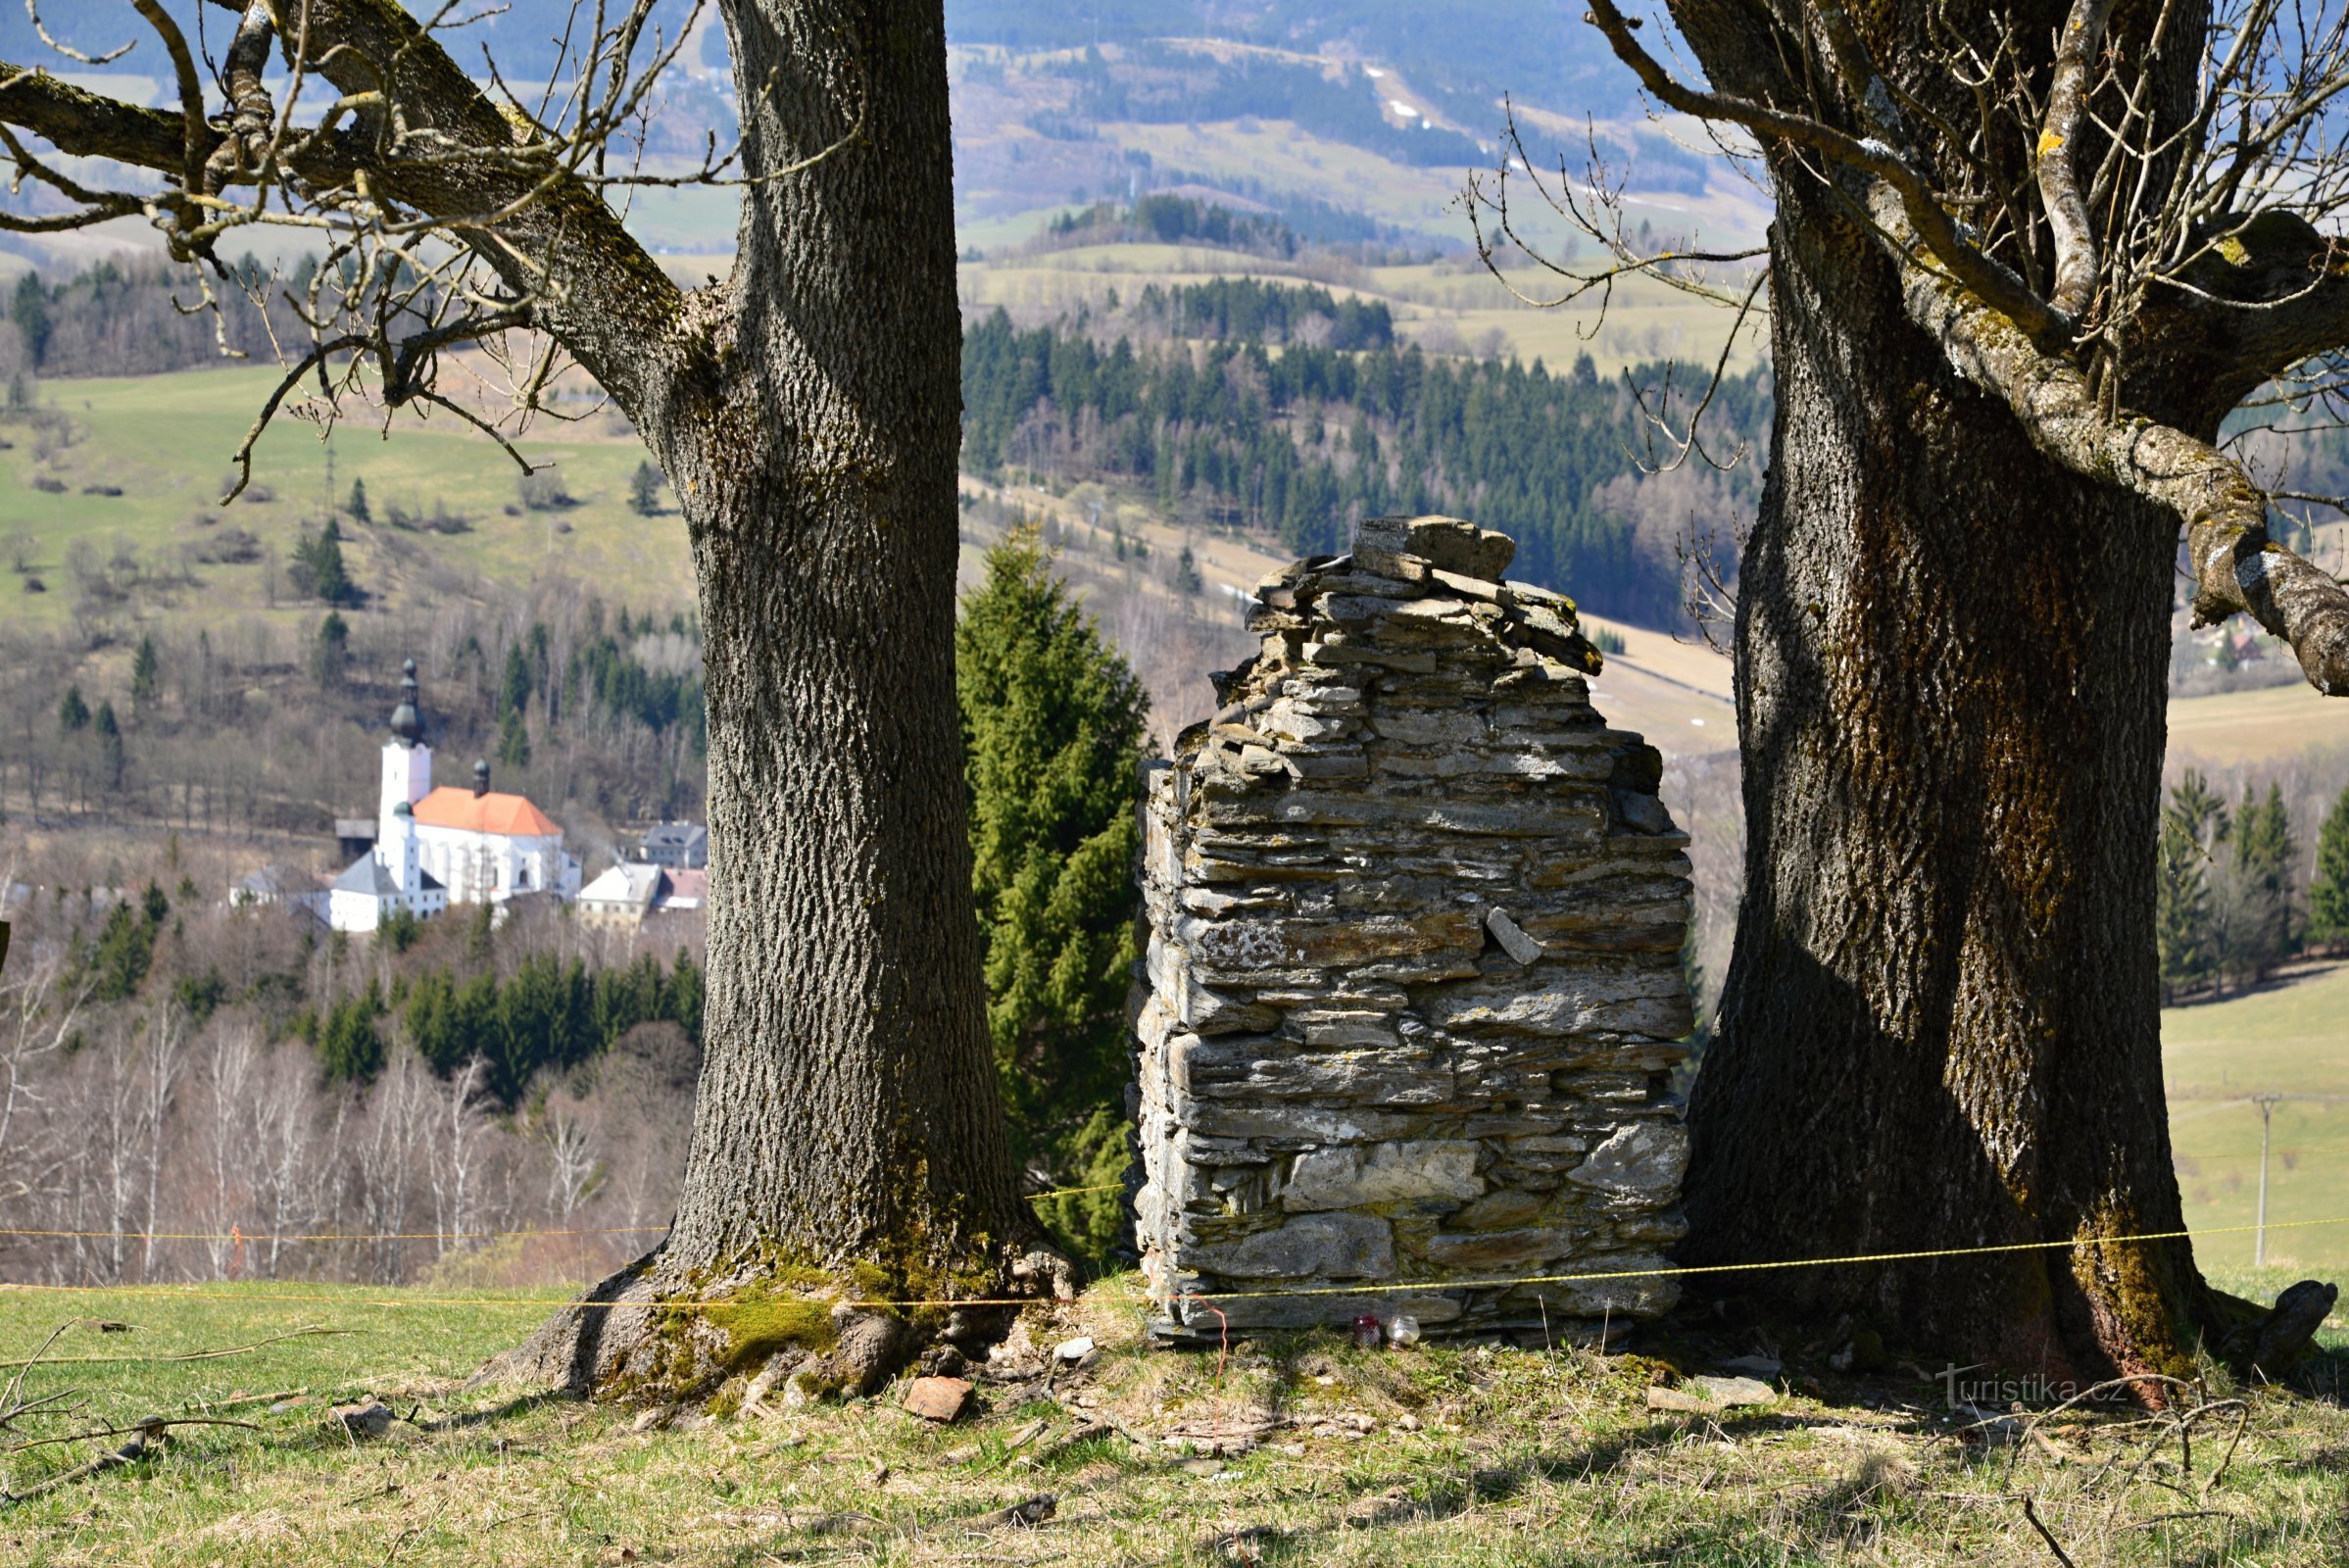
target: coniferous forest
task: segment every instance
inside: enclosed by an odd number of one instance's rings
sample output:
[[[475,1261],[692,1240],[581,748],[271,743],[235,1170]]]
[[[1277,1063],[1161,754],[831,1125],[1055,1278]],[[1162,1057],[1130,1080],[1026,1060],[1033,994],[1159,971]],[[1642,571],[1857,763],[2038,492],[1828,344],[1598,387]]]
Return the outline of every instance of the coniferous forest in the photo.
[[[1001,310],[966,330],[963,359],[964,470],[983,476],[1101,477],[1146,487],[1166,513],[1261,533],[1299,555],[1343,551],[1363,515],[1442,512],[1470,516],[1518,540],[1514,574],[1567,591],[1610,614],[1657,624],[1672,619],[1680,605],[1679,532],[1715,520],[1700,514],[1641,528],[1634,495],[1651,466],[1633,385],[1678,428],[1701,390],[1703,372],[1652,363],[1606,379],[1586,355],[1561,373],[1536,362],[1450,359],[1397,343],[1384,306],[1343,308],[1326,293],[1222,283],[1143,295],[1137,315],[1176,335],[1159,341],[1102,340],[1084,321],[1020,329]],[[1758,368],[1724,380],[1704,415],[1708,445],[1722,457],[1758,445],[1770,417],[1768,374]],[[1722,502],[1748,511],[1760,478],[1751,459],[1707,473]]]

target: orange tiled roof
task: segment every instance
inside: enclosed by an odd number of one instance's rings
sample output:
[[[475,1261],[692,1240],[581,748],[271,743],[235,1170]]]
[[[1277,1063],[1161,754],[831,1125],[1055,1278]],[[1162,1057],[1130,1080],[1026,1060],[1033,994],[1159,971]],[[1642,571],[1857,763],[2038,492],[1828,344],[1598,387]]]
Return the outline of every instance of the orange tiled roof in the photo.
[[[494,792],[476,796],[468,789],[445,786],[436,788],[413,806],[416,823],[505,836],[555,836],[561,828],[527,799],[517,795]]]

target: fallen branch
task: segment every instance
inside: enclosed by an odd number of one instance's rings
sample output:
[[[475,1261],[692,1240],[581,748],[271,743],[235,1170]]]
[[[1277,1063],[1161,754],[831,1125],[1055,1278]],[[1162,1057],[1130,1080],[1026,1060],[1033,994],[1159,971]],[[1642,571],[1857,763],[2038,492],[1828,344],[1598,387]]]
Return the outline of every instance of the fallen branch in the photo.
[[[2077,1566],[2053,1534],[2036,1514],[2033,1496],[2027,1494],[2022,1498],[2024,1514],[2027,1520],[2043,1540],[2064,1568],[2077,1568]]]
[[[153,1438],[175,1426],[226,1426],[259,1431],[259,1423],[222,1417],[189,1416],[169,1417],[157,1416],[130,1424],[24,1441],[5,1450],[12,1455],[37,1447],[103,1439],[133,1434]]]
[[[184,1363],[228,1357],[252,1352],[270,1345],[301,1337],[349,1335],[357,1331],[317,1326],[306,1326],[246,1345],[222,1348],[165,1355],[141,1356],[77,1356],[49,1358],[38,1353],[30,1359],[0,1361],[0,1369],[28,1368],[36,1364],[164,1364]]]

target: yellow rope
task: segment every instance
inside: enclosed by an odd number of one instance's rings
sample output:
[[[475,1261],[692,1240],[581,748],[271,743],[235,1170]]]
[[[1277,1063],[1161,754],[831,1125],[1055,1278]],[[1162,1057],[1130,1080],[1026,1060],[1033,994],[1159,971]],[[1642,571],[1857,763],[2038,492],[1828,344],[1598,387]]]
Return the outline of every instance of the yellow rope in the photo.
[[[1383,1296],[1408,1292],[1507,1289],[1531,1285],[1569,1284],[1819,1267],[1850,1266],[2139,1244],[2247,1233],[2261,1228],[2255,1224],[2123,1235],[1807,1258],[1483,1279],[1366,1282],[1352,1285],[1182,1294],[1201,1301],[1330,1297]],[[633,1307],[674,1311],[726,1310],[731,1301],[580,1301],[542,1298],[418,1297],[361,1298],[344,1296],[205,1290],[190,1286],[113,1286],[0,1283],[0,1294],[15,1291],[241,1301],[325,1302],[391,1307],[453,1306],[572,1307],[583,1310]],[[1028,1297],[903,1299],[853,1299],[841,1304],[859,1307],[912,1308],[1035,1305],[1039,1298]],[[2264,1228],[2275,1231],[2349,1224],[2349,1215],[2325,1219],[2272,1223]]]

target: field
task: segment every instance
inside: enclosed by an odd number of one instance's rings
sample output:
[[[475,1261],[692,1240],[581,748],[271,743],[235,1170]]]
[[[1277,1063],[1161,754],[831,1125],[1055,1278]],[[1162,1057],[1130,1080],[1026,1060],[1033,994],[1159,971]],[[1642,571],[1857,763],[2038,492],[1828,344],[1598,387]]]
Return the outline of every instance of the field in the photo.
[[[2269,1239],[2267,1257],[2272,1266],[2349,1271],[2349,1224],[2310,1225],[2310,1221],[2349,1219],[2349,963],[2297,965],[2261,990],[2221,1001],[2168,1009],[2163,1013],[2164,1053],[2174,1141],[2189,1227],[2250,1227],[2256,1220],[2262,1118],[2250,1096],[2274,1093],[2287,1097],[2273,1111],[2268,1218],[2278,1228]],[[2253,1235],[2246,1229],[2198,1243],[2198,1255],[2211,1264],[2248,1263],[2253,1253]]]
[[[2060,1416],[2025,1440],[2012,1420],[1976,1428],[1945,1410],[1940,1385],[1905,1370],[1848,1379],[1796,1348],[1769,1402],[1693,1415],[1649,1409],[1648,1391],[1754,1349],[1755,1331],[1650,1335],[1633,1356],[1490,1346],[1361,1351],[1330,1335],[1288,1335],[1199,1353],[1146,1349],[1130,1276],[1021,1325],[1038,1351],[1083,1333],[1100,1347],[1081,1366],[1045,1376],[1042,1357],[990,1364],[977,1416],[940,1427],[899,1409],[897,1394],[717,1421],[689,1412],[581,1405],[458,1382],[545,1311],[545,1299],[295,1286],[214,1288],[201,1296],[0,1292],[0,1360],[30,1359],[60,1323],[70,1325],[24,1386],[25,1398],[72,1393],[82,1404],[72,1420],[21,1417],[11,1440],[194,1414],[253,1425],[178,1427],[158,1452],[0,1506],[0,1555],[32,1568],[111,1564],[278,1565],[944,1563],[1620,1565],[1902,1564],[2042,1565],[2054,1560],[2023,1512],[2025,1497],[2078,1567],[2336,1563],[2349,1545],[2338,1466],[2348,1439],[2337,1334],[2301,1393],[2251,1388],[2239,1445],[2231,1413],[2211,1418],[2188,1453],[2126,1411]],[[86,1440],[6,1454],[0,1485],[27,1494],[102,1451]],[[383,1436],[363,1439],[327,1422],[330,1403],[371,1396],[395,1416]],[[244,1347],[303,1328],[329,1329],[210,1360],[161,1359]]]
[[[1388,303],[1400,336],[1435,351],[1497,353],[1563,368],[1588,352],[1604,374],[1632,363],[1674,358],[1712,364],[1735,324],[1735,313],[1648,279],[1619,285],[1603,314],[1594,294],[1567,309],[1541,309],[1521,302],[1477,262],[1450,261],[1367,269],[1313,256],[1295,264],[1201,245],[1119,244],[999,256],[963,264],[959,282],[966,312],[1002,305],[1024,322],[1072,315],[1083,305],[1101,309],[1111,289],[1126,299],[1142,288],[1242,276],[1324,286],[1336,293]],[[1748,369],[1766,351],[1766,318],[1756,314],[1738,334],[1728,367],[1734,373]],[[1555,294],[1558,278],[1521,268],[1508,274],[1517,289],[1534,299]]]
[[[523,443],[534,462],[551,462],[579,506],[514,516],[518,469],[489,442],[446,416],[427,422],[397,415],[389,440],[374,428],[343,424],[328,445],[299,416],[280,416],[256,450],[254,490],[227,507],[219,506],[231,457],[274,377],[261,369],[221,369],[151,377],[46,382],[44,402],[70,424],[66,446],[36,466],[42,432],[23,418],[0,427],[12,448],[0,454],[0,537],[28,536],[28,570],[48,591],[32,594],[20,579],[0,582],[13,625],[55,628],[72,621],[77,599],[68,551],[84,540],[100,564],[126,549],[152,573],[185,565],[196,582],[162,590],[165,604],[203,614],[271,609],[272,585],[304,523],[325,510],[329,459],[336,501],[364,478],[375,526],[349,528],[353,570],[363,588],[391,600],[428,585],[437,593],[465,592],[480,577],[514,588],[551,574],[621,588],[615,597],[664,609],[690,602],[690,565],[677,514],[642,518],[626,511],[626,482],[644,453],[626,425],[599,413],[579,424],[546,420]],[[395,528],[386,521],[394,506],[429,518],[436,510],[462,519],[459,532]],[[242,563],[203,562],[232,529],[253,535],[262,559]],[[62,495],[31,488],[37,470],[64,482]],[[288,617],[305,612],[280,586],[273,598]]]
[[[2222,768],[2243,763],[2256,765],[2284,762],[2311,753],[2349,750],[2349,703],[2322,696],[2300,680],[2287,685],[2176,700],[2169,709],[2170,755],[2173,761],[2191,761]]]

